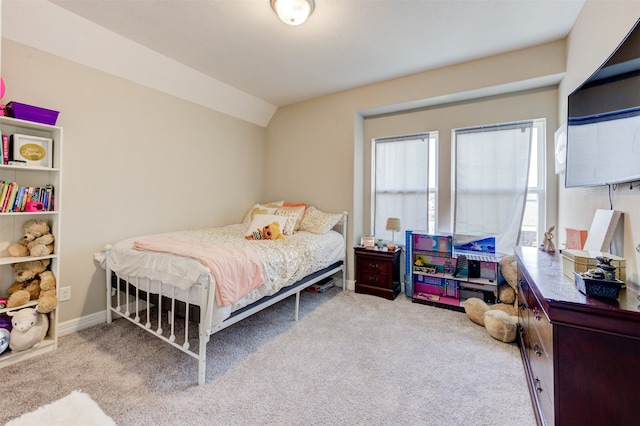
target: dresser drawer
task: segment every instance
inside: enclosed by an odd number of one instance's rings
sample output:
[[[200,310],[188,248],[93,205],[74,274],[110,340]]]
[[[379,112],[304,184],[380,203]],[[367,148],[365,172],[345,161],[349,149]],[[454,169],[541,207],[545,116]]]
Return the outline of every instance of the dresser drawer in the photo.
[[[553,358],[553,332],[552,325],[537,298],[533,292],[529,294],[528,304],[529,310],[529,326],[534,329],[538,336],[539,343],[542,347],[542,349],[547,356],[551,359]]]

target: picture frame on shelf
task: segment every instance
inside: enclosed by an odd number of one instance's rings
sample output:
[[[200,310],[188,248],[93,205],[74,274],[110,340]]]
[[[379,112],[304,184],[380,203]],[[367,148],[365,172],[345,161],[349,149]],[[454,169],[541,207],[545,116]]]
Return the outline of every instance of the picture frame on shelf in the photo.
[[[25,166],[30,167],[53,168],[53,139],[21,134],[15,134],[11,136],[10,143],[11,161],[23,162]]]

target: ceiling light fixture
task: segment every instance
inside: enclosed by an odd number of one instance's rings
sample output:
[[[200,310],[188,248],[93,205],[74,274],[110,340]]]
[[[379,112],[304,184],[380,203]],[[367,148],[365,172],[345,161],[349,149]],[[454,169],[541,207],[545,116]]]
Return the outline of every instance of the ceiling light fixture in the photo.
[[[315,5],[314,0],[270,0],[271,7],[283,22],[289,25],[299,25],[305,22],[307,18],[311,15],[314,10]]]

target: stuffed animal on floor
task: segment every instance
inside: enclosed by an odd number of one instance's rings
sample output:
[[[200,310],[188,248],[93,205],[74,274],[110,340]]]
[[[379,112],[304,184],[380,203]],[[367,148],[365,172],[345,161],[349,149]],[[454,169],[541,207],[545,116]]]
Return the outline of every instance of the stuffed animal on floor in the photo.
[[[505,280],[505,282],[501,282],[498,286],[498,293],[497,295],[502,303],[511,304],[515,304],[516,300],[517,284],[517,263],[515,255],[509,255],[500,259],[499,263],[501,273]]]
[[[23,228],[24,236],[16,242],[9,245],[7,249],[10,255],[14,257],[19,257],[32,256],[36,257],[49,255],[53,252],[54,246],[54,237],[50,232],[49,226],[45,220],[40,220],[32,219],[24,223]]]
[[[7,313],[12,319],[12,328],[9,339],[9,348],[15,352],[27,350],[36,346],[44,339],[49,327],[49,320],[46,314],[39,313],[36,309],[30,308],[26,308],[18,311],[11,311]]]
[[[256,229],[258,230],[252,232],[252,234],[245,237],[248,240],[273,240],[284,239],[284,234],[281,233],[280,228],[280,224],[277,222],[272,222],[271,224],[267,225],[261,229]]]
[[[9,295],[7,302],[7,307],[12,308],[21,306],[27,303],[31,300],[35,300],[39,298],[42,289],[41,284],[42,280],[41,276],[47,269],[50,263],[50,259],[43,259],[17,263],[13,265],[15,283],[11,285],[7,291]],[[47,298],[46,307],[51,305],[50,297],[52,293],[48,293]],[[45,274],[49,282],[53,275],[49,276]],[[55,278],[53,286],[54,290],[53,294],[55,297]],[[50,283],[47,287],[51,288]]]
[[[464,306],[465,311],[471,320],[476,323],[485,327],[488,333],[493,337],[498,340],[508,343],[515,341],[517,332],[518,316],[517,305],[517,263],[515,255],[509,255],[500,259],[500,271],[506,282],[498,284],[497,295],[501,303],[493,305],[488,305],[482,299],[476,298],[470,298],[465,301]]]
[[[501,303],[489,306],[482,299],[476,298],[469,298],[464,303],[464,308],[466,313],[471,320],[477,324],[484,326],[491,337],[506,343],[510,343],[516,340],[518,318],[517,313],[517,309],[512,305]]]

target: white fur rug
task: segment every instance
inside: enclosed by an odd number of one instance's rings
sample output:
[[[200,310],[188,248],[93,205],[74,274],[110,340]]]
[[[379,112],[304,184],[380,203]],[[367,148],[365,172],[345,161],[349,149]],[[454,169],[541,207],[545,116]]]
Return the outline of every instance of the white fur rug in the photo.
[[[36,426],[40,425],[55,426],[116,426],[115,422],[101,410],[97,403],[94,402],[88,394],[78,391],[73,391],[70,395],[41,407],[32,412],[23,415],[8,422],[5,426]]]

